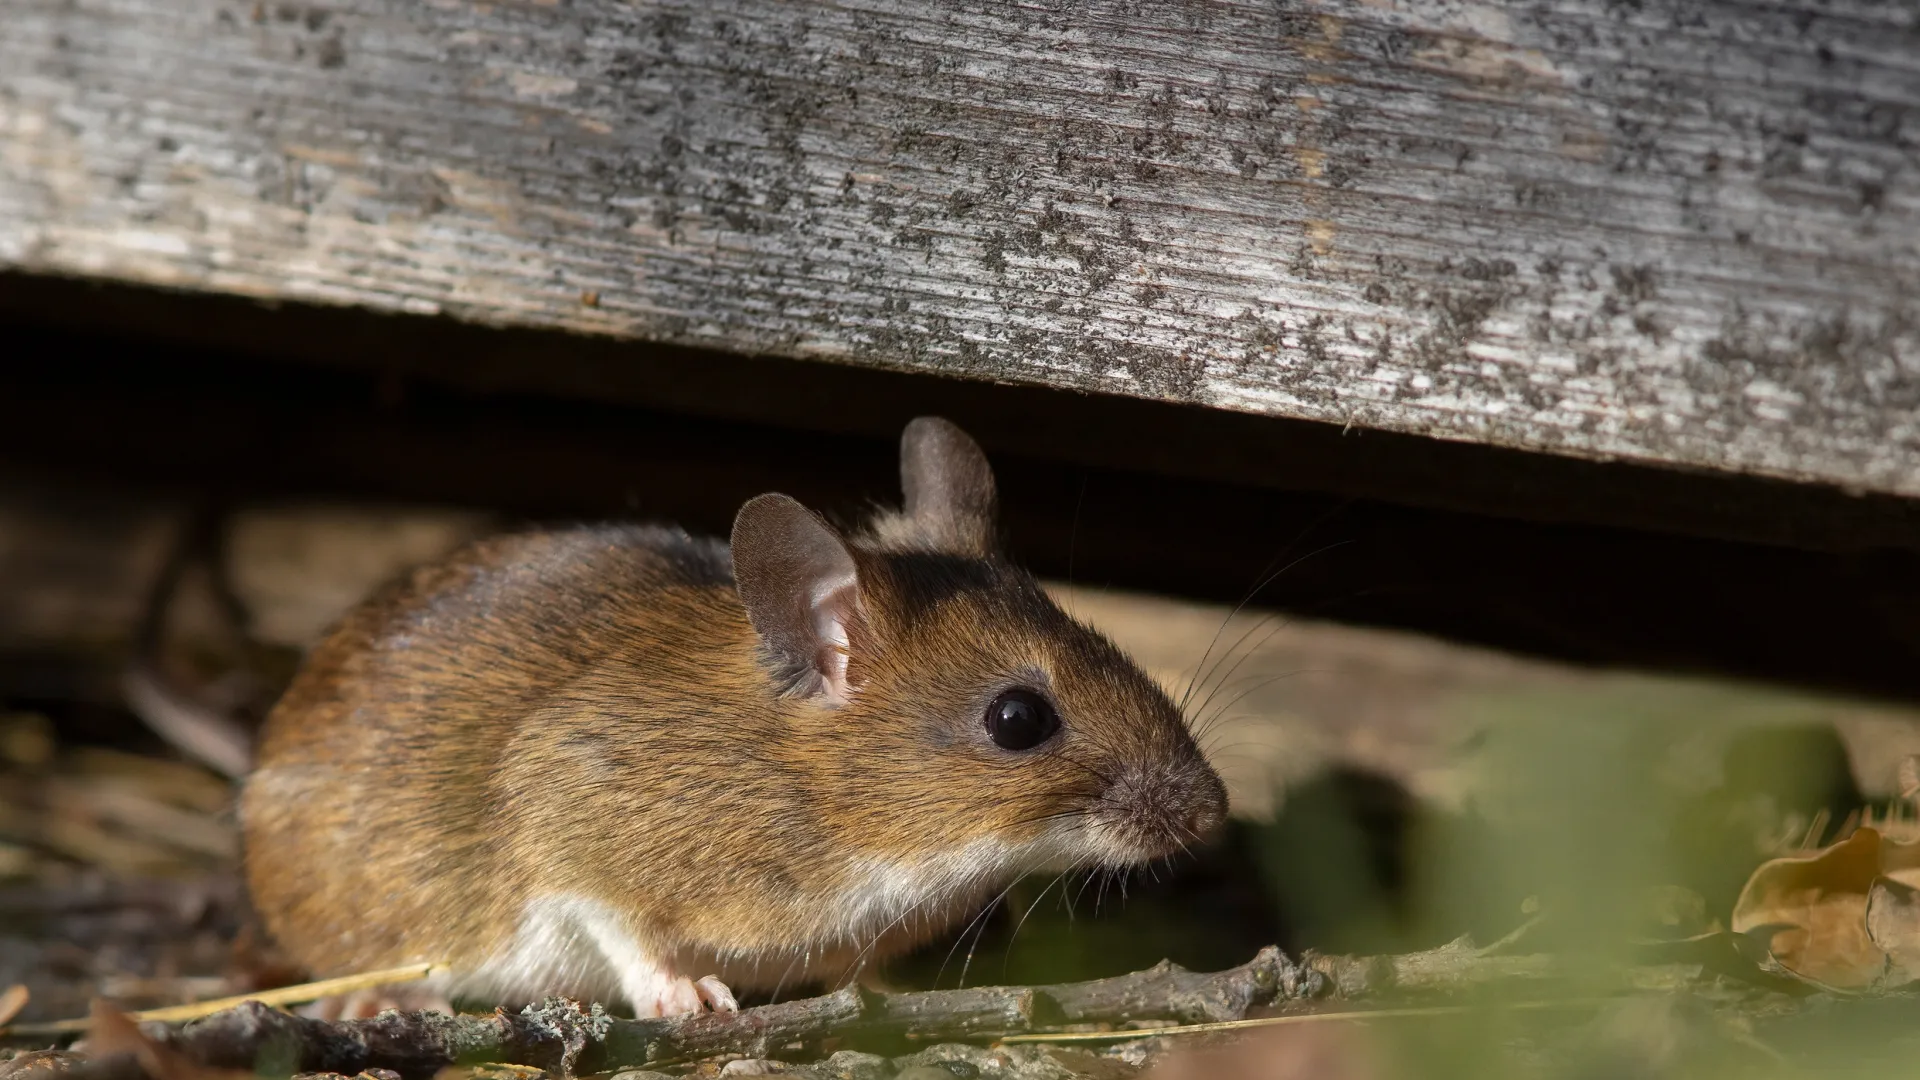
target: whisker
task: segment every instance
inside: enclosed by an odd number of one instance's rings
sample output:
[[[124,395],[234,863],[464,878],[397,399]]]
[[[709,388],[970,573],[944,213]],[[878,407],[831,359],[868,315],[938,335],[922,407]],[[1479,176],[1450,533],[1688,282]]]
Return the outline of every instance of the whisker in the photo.
[[[1222,655],[1220,663],[1224,664],[1244,647],[1252,634],[1263,629],[1268,629],[1268,635],[1260,640],[1262,645],[1277,629],[1286,626],[1284,612],[1269,612],[1256,619]],[[1233,668],[1229,669],[1223,678],[1230,678],[1235,670],[1258,650],[1257,645],[1240,655]],[[1192,710],[1197,713],[1204,708],[1204,701]],[[1196,694],[1205,686],[1203,682],[1194,688]],[[1191,702],[1191,695],[1187,702],[1183,702],[1183,707]]]
[[[970,930],[973,934],[973,941],[968,950],[960,977],[963,986],[973,956],[985,931],[988,917],[1019,883],[1017,879],[1005,887],[975,914],[956,936],[936,973],[935,981],[937,985],[960,943],[966,940]],[[1091,812],[1088,808],[1075,808],[1016,820],[1013,824],[1018,826],[1070,819],[1074,819],[1073,828],[1084,829],[1089,824]]]
[[[1084,762],[1062,750],[1055,750],[1052,755],[1057,759],[1079,768],[1101,782],[1105,786],[1111,786],[1113,780],[1108,774]]]
[[[1331,543],[1297,558],[1262,578],[1247,595],[1232,609],[1215,634],[1204,652],[1194,678],[1181,698],[1179,705],[1182,711],[1198,683],[1203,681],[1206,662],[1227,626],[1257,595],[1278,578],[1307,560],[1352,542],[1343,540]],[[1349,504],[1348,500],[1331,509],[1304,529],[1287,547],[1291,546],[1323,521]]]
[[[1229,684],[1234,674],[1266,644],[1279,631],[1291,625],[1290,621],[1278,612],[1254,624],[1233,648],[1238,650],[1250,635],[1269,619],[1273,620],[1273,624],[1259,640],[1253,643],[1213,686],[1203,701],[1193,708],[1196,715],[1203,715],[1214,697]],[[1233,655],[1231,650],[1222,658]]]
[[[1196,733],[1196,737],[1202,737],[1210,733],[1207,729],[1220,720],[1228,710],[1233,708],[1250,695],[1276,682],[1309,673],[1309,669],[1298,669],[1262,677],[1247,688],[1226,702],[1221,707]]]
[[[979,923],[963,960],[963,965],[956,984],[957,988],[964,988],[967,976],[970,971],[971,963],[983,938],[987,923],[983,921]],[[1002,897],[1007,894],[1003,890]]]
[[[796,966],[800,964],[804,956],[802,952],[796,951],[793,957],[783,971],[781,976],[776,982],[772,995],[774,1000],[778,1000],[787,980],[793,973]]]
[[[844,983],[856,975],[864,966],[882,939],[900,925],[926,903],[929,898],[925,898],[912,904],[897,917],[872,935],[842,970],[841,979]]]
[[[1209,761],[1225,761],[1248,756],[1243,751],[1255,750],[1267,744],[1263,740],[1251,739],[1243,739],[1221,746],[1206,748],[1206,755]]]
[[[1061,883],[1065,876],[1064,872],[1056,875],[1041,891],[1020,917],[1008,939],[1007,948],[1003,954],[1003,967],[1001,979],[1005,981],[1010,962],[1012,949],[1020,932],[1028,918],[1054,886]]]
[[[1108,867],[1103,875],[1100,891],[1096,898],[1096,914],[1104,902],[1106,895],[1115,887],[1116,883],[1123,881],[1128,871],[1126,867]]]
[[[974,944],[968,951],[969,963],[973,948],[977,947],[979,936],[983,934],[988,918],[999,906],[1018,883],[1017,881],[1010,883],[997,894],[966,924],[955,938],[936,973],[933,985],[937,986],[960,943],[965,940],[969,931],[976,931]],[[963,965],[963,969],[959,979],[963,985],[967,966]]]
[[[1020,827],[1077,817],[1089,817],[1092,812],[1090,808],[1082,807],[1043,814],[1028,818],[1016,819],[1010,823],[1010,827]]]
[[[1067,887],[1062,890],[1062,899],[1070,923],[1075,919],[1075,903],[1078,896],[1068,893],[1071,886],[1071,879],[1074,874],[1083,873],[1090,877],[1090,871],[1084,871],[1076,869],[1066,872],[1069,879]]]

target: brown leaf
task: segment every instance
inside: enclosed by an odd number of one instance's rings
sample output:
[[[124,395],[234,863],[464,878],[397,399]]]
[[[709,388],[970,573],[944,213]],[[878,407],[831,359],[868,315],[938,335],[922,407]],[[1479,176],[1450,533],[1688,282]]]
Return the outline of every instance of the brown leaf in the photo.
[[[144,1073],[155,1080],[187,1080],[170,1069],[172,1063],[155,1043],[140,1032],[137,1024],[122,1011],[103,1000],[95,999],[90,1010],[90,1026],[83,1046],[89,1058],[100,1059],[129,1055],[137,1059]]]
[[[1788,974],[1830,989],[1854,990],[1908,983],[1920,977],[1920,864],[1920,844],[1890,841],[1874,828],[1860,827],[1844,840],[1815,853],[1769,861],[1755,871],[1736,902],[1730,923],[1734,934],[1750,933],[1767,944],[1773,960]]]
[[[14,984],[0,994],[0,1029],[17,1017],[28,1003],[30,995],[26,985]]]
[[[1869,939],[1866,929],[1867,891],[1880,873],[1880,835],[1863,827],[1844,840],[1814,854],[1770,860],[1755,871],[1736,902],[1730,925],[1734,933],[1775,926],[1768,944],[1773,956],[1787,972],[1836,988],[1862,988],[1871,985],[1885,973],[1887,956]]]
[[[1920,841],[1899,841],[1885,835],[1883,830],[1881,846],[1881,873],[1912,888],[1920,888]]]
[[[150,1080],[255,1080],[252,1073],[214,1068],[197,1063],[178,1051],[146,1036],[132,1018],[104,1000],[95,999],[90,1012],[91,1024],[85,1042],[87,1057],[96,1059],[125,1055],[133,1056]]]

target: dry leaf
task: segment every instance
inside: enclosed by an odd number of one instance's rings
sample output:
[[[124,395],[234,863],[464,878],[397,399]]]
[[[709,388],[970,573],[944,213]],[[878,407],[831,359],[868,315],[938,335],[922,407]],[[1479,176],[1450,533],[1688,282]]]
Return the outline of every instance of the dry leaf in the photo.
[[[1842,841],[1807,855],[1770,860],[1753,873],[1735,905],[1730,926],[1735,934],[1753,933],[1767,944],[1774,961],[1788,974],[1830,989],[1855,990],[1901,985],[1920,977],[1920,852],[1920,844],[1893,842],[1873,828],[1860,827]]]
[[[1920,840],[1896,840],[1890,833],[1897,831],[1883,826],[1880,830],[1882,834],[1881,853],[1882,872],[1888,877],[1911,887],[1920,888]]]
[[[16,983],[0,994],[0,1029],[12,1021],[27,1006],[30,996],[27,987]]]
[[[103,1059],[129,1054],[138,1061],[143,1072],[154,1080],[186,1080],[190,1074],[180,1071],[171,1051],[156,1044],[142,1033],[135,1022],[123,1012],[105,1001],[96,999],[90,1009],[91,1024],[84,1045],[88,1058]]]
[[[1889,877],[1881,877],[1870,886],[1866,915],[1866,927],[1869,939],[1889,957],[1888,985],[1902,985],[1920,979],[1920,890]]]
[[[251,1072],[221,1069],[199,1064],[173,1048],[150,1039],[128,1015],[105,1001],[95,999],[91,1009],[91,1024],[85,1042],[85,1053],[93,1060],[129,1054],[135,1058],[145,1075],[153,1080],[257,1080]]]

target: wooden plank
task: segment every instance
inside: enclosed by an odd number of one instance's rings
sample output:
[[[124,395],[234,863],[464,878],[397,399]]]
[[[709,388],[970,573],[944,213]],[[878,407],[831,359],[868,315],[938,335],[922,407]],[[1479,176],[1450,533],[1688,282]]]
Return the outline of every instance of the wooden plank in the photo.
[[[1442,0],[1023,5],[1005,1],[414,3],[403,0],[0,0],[0,266],[893,367],[1058,385],[1539,450],[1780,476],[1920,495],[1920,18],[1905,0],[1538,0],[1510,5]]]

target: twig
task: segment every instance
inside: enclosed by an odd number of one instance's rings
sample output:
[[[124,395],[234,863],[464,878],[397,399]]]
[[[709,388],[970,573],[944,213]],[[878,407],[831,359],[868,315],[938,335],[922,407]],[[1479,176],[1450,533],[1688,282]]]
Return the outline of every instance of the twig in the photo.
[[[1318,996],[1325,988],[1324,978],[1289,959],[1278,948],[1268,947],[1246,964],[1214,974],[1193,973],[1167,961],[1127,976],[1043,987],[1004,987],[871,995],[851,987],[820,998],[762,1007],[733,1016],[706,1014],[662,1020],[615,1022],[606,1042],[607,1067],[685,1061],[733,1051],[761,1057],[786,1044],[816,1040],[837,1032],[908,1035],[924,1039],[982,1039],[1040,1027],[1146,1018],[1207,1022],[1243,1018],[1249,1009],[1277,1000]]]
[[[134,660],[122,676],[122,692],[128,708],[159,736],[184,753],[234,780],[242,779],[251,767],[253,735],[233,718],[196,702],[170,685],[159,663],[170,611],[190,568],[198,561],[211,572],[214,597],[237,633],[244,637],[251,617],[226,576],[225,542],[226,508],[214,502],[194,509],[151,587],[136,635]]]
[[[268,1007],[305,1003],[338,994],[424,978],[430,971],[432,964],[417,964],[404,967],[365,973],[190,1004],[127,1014],[133,1021],[170,1023],[195,1020],[246,1004],[257,1003]],[[34,1036],[71,1034],[88,1030],[93,1018],[73,1018],[64,1020],[0,1026],[0,1036]]]
[[[1463,942],[1427,952],[1376,958],[1314,956],[1298,963],[1271,946],[1240,967],[1212,974],[1193,973],[1167,962],[1127,976],[1069,984],[878,994],[851,987],[824,996],[752,1008],[733,1014],[703,1014],[624,1021],[558,998],[513,1014],[501,1008],[488,1016],[390,1012],[369,1020],[329,1022],[293,1016],[251,1001],[155,1036],[193,1061],[217,1068],[271,1071],[356,1074],[375,1067],[425,1079],[449,1064],[485,1062],[531,1066],[561,1075],[681,1062],[727,1053],[764,1057],[793,1044],[816,1044],[829,1036],[908,1037],[919,1039],[988,1040],[1049,1028],[1157,1019],[1195,1026],[1242,1020],[1252,1008],[1337,994],[1352,999],[1385,993],[1454,990],[1511,980],[1551,981],[1573,975],[1565,965],[1547,957],[1491,957]],[[140,1080],[137,1067],[122,1059],[89,1061],[76,1070],[75,1080]]]
[[[1325,989],[1325,979],[1269,947],[1245,965],[1214,974],[1194,974],[1168,962],[1128,976],[1047,987],[988,988],[881,994],[850,987],[825,996],[721,1014],[708,1013],[658,1019],[616,1020],[599,1010],[556,999],[512,1014],[501,1008],[488,1016],[389,1012],[373,1019],[329,1022],[294,1016],[252,1000],[155,1036],[164,1045],[207,1067],[261,1071],[359,1073],[370,1068],[391,1069],[407,1077],[429,1077],[448,1064],[480,1062],[529,1065],[560,1075],[702,1058],[729,1052],[763,1056],[792,1043],[817,1042],[829,1036],[853,1033],[975,1040],[1062,1024],[1105,1023],[1149,1017],[1191,1022],[1239,1019],[1251,1008],[1282,998],[1314,997]],[[74,1080],[141,1080],[138,1063],[125,1056],[88,1060],[71,1070]]]
[[[230,717],[197,702],[170,684],[151,661],[141,658],[122,674],[121,689],[128,708],[168,744],[233,780],[242,779],[249,771],[253,749],[251,735]]]
[[[1435,949],[1389,956],[1308,955],[1303,962],[1328,980],[1333,991],[1341,997],[1354,998],[1373,996],[1390,991],[1421,992],[1445,991],[1509,980],[1561,980],[1575,974],[1564,959],[1553,954],[1497,955],[1462,938]]]
[[[1207,1023],[1088,1032],[1041,1032],[1010,1035],[996,1041],[1002,1044],[1101,1042],[1207,1033],[1241,1029],[1311,1023],[1462,1015],[1491,1008],[1526,1010],[1596,1006],[1618,1002],[1617,996],[1509,1002],[1488,1002],[1471,1005],[1429,1006],[1303,1013]]]

